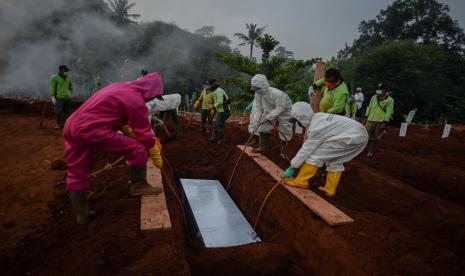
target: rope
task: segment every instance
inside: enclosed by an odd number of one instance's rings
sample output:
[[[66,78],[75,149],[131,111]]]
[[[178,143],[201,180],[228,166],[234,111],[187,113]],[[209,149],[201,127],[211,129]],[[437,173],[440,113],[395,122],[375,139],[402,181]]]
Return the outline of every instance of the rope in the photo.
[[[226,190],[229,191],[233,178],[237,170],[237,165],[238,167],[239,162],[244,154],[247,147],[252,139],[254,135],[254,134],[262,123],[261,118],[259,122],[252,132],[247,141],[237,160],[236,160],[234,168],[229,180],[228,183]]]
[[[258,214],[254,223],[253,229],[256,230],[257,225],[261,216],[263,209],[268,199],[274,190],[283,182],[284,178],[280,178],[282,179],[274,185],[269,191],[266,196],[259,210]]]

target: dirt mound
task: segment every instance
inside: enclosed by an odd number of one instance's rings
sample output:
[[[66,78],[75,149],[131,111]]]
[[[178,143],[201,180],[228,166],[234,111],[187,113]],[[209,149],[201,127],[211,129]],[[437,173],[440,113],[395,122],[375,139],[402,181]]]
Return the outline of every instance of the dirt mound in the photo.
[[[48,112],[44,129],[36,129],[42,110],[39,106],[21,104],[20,109],[10,102],[0,101],[0,149],[2,153],[0,160],[0,266],[4,275],[33,274],[51,275],[74,274],[80,275],[111,274],[193,275],[356,275],[429,274],[461,275],[465,273],[465,193],[463,186],[465,175],[464,129],[454,129],[449,139],[441,139],[441,127],[411,126],[407,138],[398,138],[398,129],[390,129],[382,142],[379,154],[370,160],[363,155],[348,164],[336,196],[329,201],[356,220],[354,224],[330,228],[317,216],[282,188],[276,189],[269,199],[256,229],[264,242],[239,247],[209,249],[193,247],[187,242],[182,212],[173,195],[164,182],[172,225],[172,231],[139,232],[140,199],[128,196],[128,168],[123,164],[98,175],[93,181],[89,195],[92,207],[99,216],[87,226],[77,226],[62,182],[66,171],[52,171],[49,160],[63,159],[63,142],[59,131],[52,130],[53,120]],[[226,128],[227,145],[210,144],[194,123],[189,129],[184,120],[177,138],[163,144],[173,181],[180,177],[218,179],[224,184],[228,182],[239,153],[235,145],[243,143],[248,137],[246,129],[230,123]],[[247,156],[239,164],[229,192],[248,220],[254,222],[263,199],[275,182]],[[285,169],[289,164],[278,156],[277,136],[274,132],[269,158]],[[98,170],[118,157],[99,153],[93,170]],[[287,147],[291,158],[301,145],[302,139],[298,137]]]

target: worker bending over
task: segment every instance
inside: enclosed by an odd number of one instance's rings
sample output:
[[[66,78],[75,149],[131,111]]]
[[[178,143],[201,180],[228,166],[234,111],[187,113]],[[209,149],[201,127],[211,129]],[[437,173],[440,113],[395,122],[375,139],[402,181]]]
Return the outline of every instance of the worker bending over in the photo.
[[[323,87],[324,86],[321,100],[319,106],[319,112],[329,113],[334,114],[341,115],[345,115],[345,109],[347,101],[349,96],[349,92],[346,84],[345,83],[339,70],[332,68],[325,71],[325,78],[317,81],[312,85],[314,89]]]
[[[280,153],[281,157],[286,158],[285,150],[287,142],[289,142],[292,138],[292,123],[290,123],[292,102],[288,95],[284,92],[270,86],[266,77],[261,74],[256,74],[251,80],[251,90],[255,92],[254,106],[256,109],[250,114],[250,123],[256,127],[258,124],[259,142],[259,148],[251,150],[256,153],[263,153],[267,151],[271,132],[277,120],[279,123],[279,137],[281,142],[280,149]]]
[[[215,115],[215,123],[214,130],[211,137],[210,137],[209,141],[220,144],[224,144],[225,140],[224,139],[224,128],[226,121],[230,115],[230,100],[228,96],[225,91],[221,88],[216,80],[213,79],[208,81],[207,91],[209,91],[212,93],[213,101],[213,110]]]
[[[65,147],[65,157],[68,165],[67,180],[67,188],[70,192],[70,200],[77,217],[78,223],[84,223],[95,214],[89,210],[86,194],[91,181],[90,167],[94,162],[94,151],[100,151],[123,156],[131,167],[131,195],[156,194],[162,191],[151,186],[146,182],[146,167],[149,155],[154,165],[160,168],[162,167],[162,160],[159,146],[155,146],[156,142],[149,123],[146,102],[163,93],[163,84],[159,73],[152,73],[131,82],[114,83],[100,90],[89,99],[75,112],[70,116],[65,125],[64,131]],[[130,128],[126,127],[125,132],[133,138],[127,137],[118,131],[129,123]]]
[[[291,161],[291,166],[284,172],[285,184],[295,187],[304,188],[309,188],[309,180],[315,176],[319,168],[325,165],[328,172],[325,187],[318,187],[328,196],[334,196],[344,168],[343,163],[350,161],[358,155],[366,147],[368,140],[368,135],[366,129],[358,122],[349,118],[342,116],[324,113],[314,113],[310,105],[304,102],[297,102],[292,107],[292,117],[301,127],[305,127],[307,131],[307,137],[301,148],[296,155]],[[296,178],[293,177],[296,168],[300,168],[299,172]]]
[[[149,121],[152,122],[153,128],[157,124],[156,121],[158,121],[158,124],[162,124],[167,121],[168,118],[171,118],[173,121],[175,133],[178,131],[179,123],[178,108],[181,102],[182,96],[179,94],[171,94],[167,95],[163,95],[163,99],[156,98],[146,103],[148,109],[149,115]]]
[[[215,80],[209,80],[206,84],[204,89],[202,91],[200,96],[196,101],[194,104],[194,109],[198,109],[201,105],[201,127],[200,131],[205,133],[206,129],[205,126],[206,122],[211,123],[212,119],[212,112],[211,114],[213,107],[213,96],[212,91],[208,90],[209,84],[210,86],[209,82],[213,82]]]
[[[389,96],[389,92],[383,84],[379,84],[375,94],[371,99],[368,108],[367,108],[363,122],[369,134],[370,140],[370,144],[368,150],[367,156],[372,157],[376,151],[379,145],[380,140],[384,134],[387,128],[387,125],[391,119],[393,115],[394,111],[394,100]]]

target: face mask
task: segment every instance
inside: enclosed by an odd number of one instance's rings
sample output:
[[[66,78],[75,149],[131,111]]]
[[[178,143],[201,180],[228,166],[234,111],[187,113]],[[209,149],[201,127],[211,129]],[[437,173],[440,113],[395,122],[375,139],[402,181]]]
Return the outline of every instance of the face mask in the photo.
[[[383,91],[381,90],[376,90],[376,95],[378,95],[378,96],[383,94]]]
[[[264,94],[264,90],[260,88],[256,90],[255,89],[255,93],[259,95],[263,95]]]
[[[340,82],[334,83],[326,81],[325,82],[325,86],[330,90],[331,90],[335,89]]]

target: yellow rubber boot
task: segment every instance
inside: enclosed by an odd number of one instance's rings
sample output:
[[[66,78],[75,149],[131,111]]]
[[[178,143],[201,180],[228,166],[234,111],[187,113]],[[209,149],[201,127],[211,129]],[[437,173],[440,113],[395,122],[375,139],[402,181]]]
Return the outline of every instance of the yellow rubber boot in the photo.
[[[295,178],[289,178],[284,180],[285,184],[293,187],[304,188],[304,189],[309,187],[309,185],[308,181],[315,176],[318,170],[318,167],[314,165],[310,165],[310,164],[304,162],[304,163],[300,168],[298,176]]]
[[[341,177],[342,176],[342,172],[328,172],[327,175],[326,183],[324,187],[319,187],[319,190],[324,191],[327,197],[328,196],[334,196]]]

